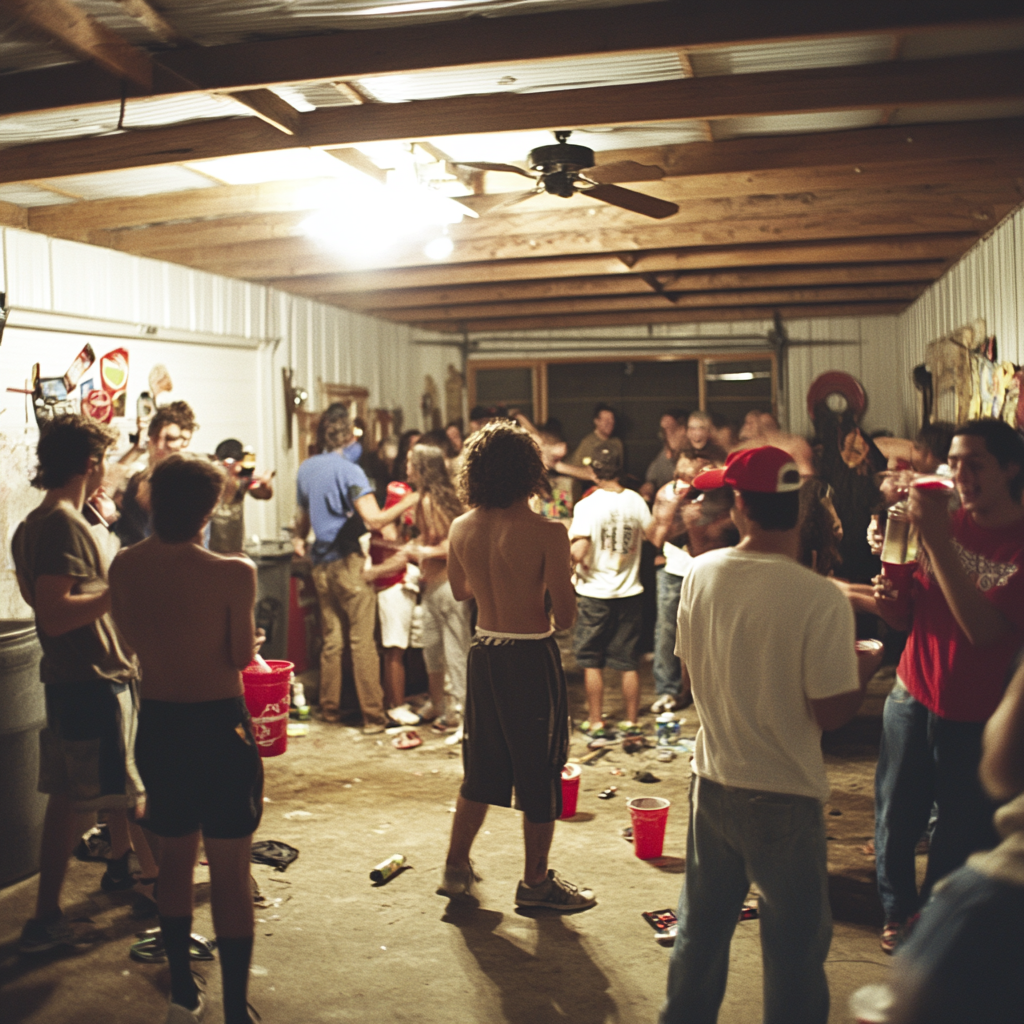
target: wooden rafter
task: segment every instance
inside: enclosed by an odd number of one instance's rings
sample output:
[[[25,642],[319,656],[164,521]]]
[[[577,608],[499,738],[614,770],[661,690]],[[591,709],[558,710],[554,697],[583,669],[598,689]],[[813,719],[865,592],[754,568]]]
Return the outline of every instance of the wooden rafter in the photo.
[[[148,53],[130,43],[82,10],[69,0],[0,0],[0,10],[47,36],[59,47],[83,60],[94,63],[119,80],[128,80],[146,93],[153,88],[153,65]]]
[[[166,94],[193,91],[230,91],[312,80],[329,81],[390,73],[607,54],[682,49],[691,53],[708,47],[836,36],[926,32],[934,28],[997,23],[1020,24],[1021,10],[1015,0],[978,0],[968,8],[954,0],[913,0],[897,4],[881,0],[861,0],[855,5],[820,4],[808,1],[766,5],[760,0],[723,0],[715,4],[656,3],[586,12],[585,19],[570,11],[502,18],[477,18],[445,23],[243,43],[177,51],[160,58],[170,71],[157,70],[154,91]],[[120,91],[117,81],[82,69],[54,68],[15,75],[0,99],[0,114],[118,99]],[[52,0],[24,0],[40,7],[53,6]],[[190,89],[182,79],[199,84]]]
[[[814,263],[838,264],[938,260],[950,262],[962,255],[978,237],[977,232],[898,237],[885,235],[869,238],[786,243],[761,243],[749,245],[703,246],[665,251],[632,252],[627,262],[621,253],[524,259],[459,265],[437,265],[339,272],[324,264],[304,274],[262,278],[275,287],[306,295],[337,295],[343,302],[348,294],[387,288],[419,288],[495,282],[548,280],[590,275],[626,275],[645,272],[704,271],[743,267],[767,267]]]
[[[369,104],[300,114],[296,134],[285,138],[251,119],[218,121],[103,137],[9,147],[0,166],[0,183],[63,174],[75,174],[301,146],[333,147],[380,140],[415,139],[439,135],[599,125],[864,109],[895,104],[902,107],[1024,98],[1024,52],[846,67],[736,75],[634,85],[538,93],[464,97],[396,104]]]
[[[907,308],[908,301],[895,302],[833,303],[812,303],[790,306],[733,306],[695,310],[670,308],[652,311],[583,313],[454,321],[424,321],[414,325],[426,330],[445,332],[473,332],[540,329],[583,329],[596,327],[677,323],[716,322],[732,322],[748,320],[771,320],[777,311],[787,320],[805,317],[865,317],[895,315]],[[637,339],[637,348],[643,348],[643,339]]]
[[[658,279],[665,291],[672,293],[859,284],[928,283],[938,278],[947,264],[942,260],[886,263],[823,265],[693,272],[669,272],[552,279],[534,281],[486,283],[444,287],[382,289],[334,293],[349,309],[364,310],[383,308],[400,309],[421,306],[453,306],[486,303],[625,295],[648,295],[650,290],[643,278],[650,276]],[[329,291],[319,291],[320,296],[332,295]]]
[[[389,320],[408,323],[470,320],[622,311],[662,311],[673,306],[677,309],[695,309],[758,305],[764,306],[828,303],[908,301],[917,297],[926,288],[924,284],[851,285],[838,287],[698,292],[622,296],[605,296],[532,301],[501,302],[450,306],[427,306],[396,309],[386,306],[368,311],[372,315]]]

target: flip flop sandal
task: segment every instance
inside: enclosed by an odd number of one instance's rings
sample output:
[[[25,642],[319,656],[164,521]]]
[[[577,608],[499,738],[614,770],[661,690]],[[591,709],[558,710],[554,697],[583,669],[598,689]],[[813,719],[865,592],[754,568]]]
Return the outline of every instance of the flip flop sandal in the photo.
[[[395,737],[392,741],[392,745],[397,749],[401,750],[412,749],[421,745],[423,741],[419,735],[414,731],[407,731]]]
[[[131,945],[129,954],[132,959],[144,963],[163,963],[168,961],[159,928],[142,933],[145,937]],[[215,959],[214,951],[216,947],[216,942],[197,933],[191,933],[189,947],[190,959],[196,961],[211,961]]]

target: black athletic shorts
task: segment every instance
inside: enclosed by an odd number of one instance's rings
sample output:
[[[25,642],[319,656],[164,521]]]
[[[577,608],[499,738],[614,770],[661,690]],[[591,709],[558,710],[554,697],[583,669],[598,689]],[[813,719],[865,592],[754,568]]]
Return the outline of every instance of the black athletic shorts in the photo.
[[[541,823],[557,820],[562,810],[561,772],[568,754],[569,720],[566,685],[557,644],[552,637],[541,639],[513,639],[475,636],[469,651],[463,756],[465,778],[460,792],[465,799],[498,806],[512,806],[513,789],[516,808],[523,811],[530,822]]]
[[[142,700],[135,751],[136,762],[147,791],[147,814],[141,823],[161,837],[181,837],[200,830],[206,838],[231,839],[249,837],[259,825],[263,808],[263,770],[243,696],[215,701],[190,703]]]
[[[635,671],[638,667],[637,647],[641,636],[643,597],[639,594],[618,599],[601,599],[577,595],[578,616],[573,635],[573,649],[579,668],[608,668],[620,671]]]

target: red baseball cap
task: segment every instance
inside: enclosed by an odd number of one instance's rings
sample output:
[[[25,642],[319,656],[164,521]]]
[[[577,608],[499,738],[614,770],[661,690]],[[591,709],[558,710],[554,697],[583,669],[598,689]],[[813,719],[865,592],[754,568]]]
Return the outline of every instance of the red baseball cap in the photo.
[[[796,463],[788,452],[772,445],[735,451],[729,455],[724,468],[705,471],[694,478],[691,485],[700,490],[712,490],[728,485],[740,490],[764,493],[785,493],[798,490],[802,483]]]

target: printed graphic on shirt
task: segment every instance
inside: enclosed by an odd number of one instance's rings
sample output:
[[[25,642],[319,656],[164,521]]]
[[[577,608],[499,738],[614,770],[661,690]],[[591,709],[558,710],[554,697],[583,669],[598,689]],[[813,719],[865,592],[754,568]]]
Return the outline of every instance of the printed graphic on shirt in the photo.
[[[974,580],[979,590],[986,592],[993,588],[1006,586],[1017,572],[1019,566],[1012,562],[1002,563],[992,561],[977,553],[964,548],[958,541],[952,540],[964,571]],[[922,547],[919,552],[918,559],[922,571],[931,579],[936,579],[927,551]]]
[[[598,549],[613,557],[609,560],[613,563],[617,560],[619,568],[624,567],[635,552],[639,543],[642,532],[638,523],[634,518],[625,516],[617,511],[611,511],[601,525],[598,540]]]

